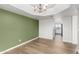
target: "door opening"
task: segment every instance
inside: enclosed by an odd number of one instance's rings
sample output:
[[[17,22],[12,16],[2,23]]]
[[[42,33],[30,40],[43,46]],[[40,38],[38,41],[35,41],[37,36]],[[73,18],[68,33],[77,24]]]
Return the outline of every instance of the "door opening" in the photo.
[[[54,39],[58,36],[59,37],[63,37],[63,24],[59,23],[55,23],[54,26],[53,35],[54,35],[53,39]]]

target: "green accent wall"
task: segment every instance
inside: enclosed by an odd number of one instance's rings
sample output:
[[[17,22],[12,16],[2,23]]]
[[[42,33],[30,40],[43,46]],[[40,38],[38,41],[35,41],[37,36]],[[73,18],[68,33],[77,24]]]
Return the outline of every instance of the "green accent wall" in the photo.
[[[13,13],[11,13],[11,12],[0,9],[0,52],[12,47],[17,45],[21,43],[36,37],[38,37],[38,20],[35,20],[31,18],[23,16]],[[21,42],[18,41],[21,40]]]

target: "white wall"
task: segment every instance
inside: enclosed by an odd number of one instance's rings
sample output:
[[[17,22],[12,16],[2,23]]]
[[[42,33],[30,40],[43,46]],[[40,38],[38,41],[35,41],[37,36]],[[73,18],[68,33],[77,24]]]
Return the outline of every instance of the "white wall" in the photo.
[[[50,19],[40,19],[39,22],[39,37],[47,38],[52,39],[53,37],[53,22],[54,22],[53,18],[48,18]]]
[[[72,31],[73,29],[72,36],[72,43],[73,43],[77,44],[78,42],[78,27],[77,29],[78,25],[77,22],[78,24],[78,16],[74,15],[76,16],[72,16]]]
[[[78,44],[78,48],[79,46],[79,10],[78,8],[77,20],[77,39],[78,43],[77,41]]]
[[[62,18],[63,20],[63,41],[68,42],[72,42],[72,20],[71,16],[66,16]]]
[[[79,14],[78,12],[78,16],[77,25],[77,42],[78,40],[76,50],[77,51],[79,52]]]
[[[65,38],[62,40],[69,42],[71,42],[72,38],[71,25],[71,18],[69,17],[63,17],[63,18],[60,16],[56,16],[56,17],[48,19],[40,19],[39,22],[39,37],[41,37],[51,39],[53,38],[53,28],[55,21],[56,23],[60,22],[58,23],[63,23],[64,25],[64,29],[63,27],[64,31],[63,29],[64,34],[63,38]]]

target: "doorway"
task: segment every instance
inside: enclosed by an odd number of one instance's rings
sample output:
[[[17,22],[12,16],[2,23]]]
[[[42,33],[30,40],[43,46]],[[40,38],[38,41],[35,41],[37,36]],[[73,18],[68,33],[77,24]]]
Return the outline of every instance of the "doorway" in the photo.
[[[54,35],[53,39],[56,39],[57,37],[61,37],[59,38],[63,37],[63,24],[59,23],[55,23],[54,26],[54,31],[53,29]]]

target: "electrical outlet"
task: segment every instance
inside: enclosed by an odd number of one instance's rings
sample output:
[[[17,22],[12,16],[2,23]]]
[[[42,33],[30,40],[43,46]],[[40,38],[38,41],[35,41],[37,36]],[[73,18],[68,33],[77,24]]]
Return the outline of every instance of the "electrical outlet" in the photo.
[[[21,40],[18,41],[21,42]]]

